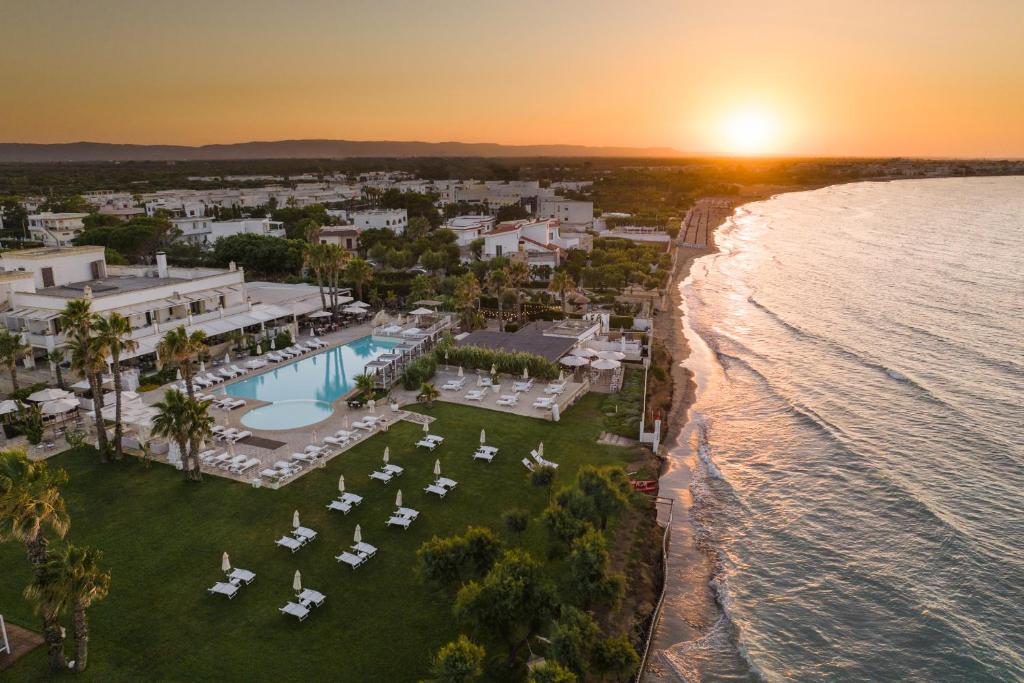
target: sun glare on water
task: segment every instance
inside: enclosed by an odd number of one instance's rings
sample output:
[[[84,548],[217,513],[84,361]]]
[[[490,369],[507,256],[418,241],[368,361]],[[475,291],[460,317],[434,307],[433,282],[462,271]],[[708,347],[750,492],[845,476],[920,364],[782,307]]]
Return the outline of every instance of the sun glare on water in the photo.
[[[777,122],[772,114],[766,111],[754,108],[747,108],[733,112],[723,121],[721,131],[723,147],[729,154],[747,155],[765,154],[776,150],[779,132]]]

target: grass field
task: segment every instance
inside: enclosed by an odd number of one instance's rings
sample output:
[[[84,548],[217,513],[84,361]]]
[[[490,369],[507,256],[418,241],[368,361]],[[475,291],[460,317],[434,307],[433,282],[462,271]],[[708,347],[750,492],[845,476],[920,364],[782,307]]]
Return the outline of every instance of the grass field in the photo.
[[[581,464],[624,463],[632,454],[625,449],[595,444],[602,427],[601,398],[591,394],[553,423],[449,404],[422,409],[438,418],[430,430],[446,440],[433,454],[414,447],[423,430],[403,421],[280,490],[255,489],[212,476],[199,485],[182,482],[181,474],[161,464],[146,466],[134,460],[101,466],[94,453],[69,451],[49,462],[71,475],[64,491],[72,519],[69,540],[101,548],[114,577],[110,596],[90,610],[92,630],[90,665],[83,679],[101,681],[174,680],[258,680],[411,681],[427,678],[431,654],[460,632],[451,615],[451,594],[427,586],[415,573],[415,551],[423,541],[464,531],[467,525],[490,526],[510,544],[520,543],[542,561],[546,556],[546,534],[536,518],[547,504],[545,491],[532,486],[520,461],[542,439],[547,458],[560,463],[559,482],[569,482]],[[21,593],[31,574],[22,546],[0,545],[0,611],[8,621],[37,629],[40,622]],[[302,623],[277,611],[292,597],[292,575],[301,569],[304,585],[327,594],[327,602]],[[205,591],[222,577],[219,559],[226,550],[235,566],[253,570],[258,577],[232,600]],[[319,538],[294,554],[273,544],[277,537],[290,530],[292,511],[299,509],[303,525],[319,531]],[[333,558],[350,545],[356,523],[362,526],[363,540],[380,548],[376,556],[355,571]],[[46,674],[45,650],[41,647],[2,675],[5,681],[38,680]],[[364,496],[364,503],[346,516],[323,507],[336,495],[338,475],[343,473],[349,490]],[[407,530],[384,526],[400,487],[407,507],[419,509],[421,517]],[[529,510],[533,519],[520,540],[511,539],[501,525],[501,512],[514,507]],[[444,474],[460,483],[443,501],[421,490],[430,481],[435,458],[440,458]],[[367,479],[388,444],[392,461],[407,470],[389,486]],[[502,449],[491,464],[471,460],[483,427],[489,443]],[[556,562],[547,566],[555,582],[564,586],[564,566]]]

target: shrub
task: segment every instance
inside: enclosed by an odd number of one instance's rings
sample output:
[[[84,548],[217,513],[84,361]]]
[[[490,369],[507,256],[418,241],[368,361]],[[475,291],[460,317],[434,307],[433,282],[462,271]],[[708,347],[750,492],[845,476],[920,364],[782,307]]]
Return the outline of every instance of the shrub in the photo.
[[[635,649],[625,637],[617,637],[599,641],[594,649],[592,660],[594,669],[603,674],[610,674],[618,680],[627,680],[634,674],[639,663],[639,657]]]
[[[448,643],[440,648],[432,663],[431,672],[437,681],[445,683],[465,683],[473,680],[482,675],[483,671],[482,665],[485,657],[485,651],[483,647],[472,642],[464,635],[460,635],[457,640]]]
[[[278,349],[283,349],[291,346],[293,342],[291,334],[289,330],[282,330],[274,337],[275,344]]]
[[[437,362],[444,362],[445,354],[448,353],[448,364],[461,366],[465,368],[489,371],[493,365],[499,373],[516,376],[521,376],[525,368],[533,378],[543,380],[552,380],[557,378],[559,372],[556,365],[539,355],[522,352],[510,352],[473,346],[453,346],[445,342],[435,347],[434,357]]]
[[[433,377],[436,371],[437,363],[435,356],[426,354],[416,359],[408,365],[401,375],[401,380],[404,388],[408,390],[414,390],[419,388]]]
[[[516,534],[520,534],[527,528],[529,520],[529,515],[525,510],[519,509],[512,509],[503,512],[503,519],[505,526],[509,532]]]
[[[578,674],[582,675],[587,673],[591,653],[600,636],[599,628],[591,616],[585,612],[572,607],[565,607],[559,619],[555,624],[551,633],[551,654],[556,661]]]
[[[634,316],[614,315],[609,317],[609,324],[610,328],[619,328],[632,329],[634,321]]]
[[[530,479],[532,484],[537,487],[546,487],[552,484],[556,475],[555,468],[544,466],[535,468],[530,474]]]
[[[530,671],[528,677],[528,683],[574,683],[578,680],[575,674],[556,663],[552,662],[546,662]]]

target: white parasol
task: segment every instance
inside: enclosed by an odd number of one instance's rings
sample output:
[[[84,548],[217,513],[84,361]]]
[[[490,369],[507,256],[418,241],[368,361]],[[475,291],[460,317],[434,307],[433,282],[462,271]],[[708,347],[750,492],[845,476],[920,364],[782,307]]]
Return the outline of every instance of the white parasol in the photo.
[[[569,355],[561,359],[561,364],[568,367],[580,367],[588,365],[589,361],[585,358],[573,355]]]
[[[390,451],[389,447],[385,447],[385,449],[383,455],[383,460],[384,464],[389,462]]]
[[[298,510],[295,510],[293,514],[293,528],[298,528],[300,525],[300,519]]]
[[[294,575],[293,582],[293,589],[299,594],[302,590],[302,584],[300,571],[296,570]]]
[[[524,366],[522,378],[525,380],[529,380],[529,375],[528,368]]]
[[[396,507],[402,507],[403,503],[402,497],[402,493],[401,489],[399,489],[396,495],[395,503]]]
[[[485,430],[481,428],[480,437],[480,444],[483,445],[486,443],[486,437]]]
[[[340,474],[338,482],[338,489],[339,493],[344,493],[345,491],[345,483],[344,476]]]
[[[227,552],[222,553],[222,563],[221,568],[225,573],[230,572],[231,566],[229,556]]]
[[[425,434],[429,434],[429,430],[430,430],[428,422],[424,422],[423,425],[423,431]]]
[[[441,465],[439,459],[436,459],[434,465],[433,472],[435,476],[439,476],[441,473]]]
[[[63,414],[74,410],[79,407],[79,403],[75,399],[67,398],[62,398],[56,400],[50,401],[43,404],[41,410],[42,414],[47,415],[52,415]]]
[[[362,542],[361,527],[358,523],[355,528],[353,539],[354,543],[358,544]]]
[[[460,378],[464,376],[464,368],[460,365],[458,369],[457,376],[460,377]]]
[[[591,363],[591,367],[598,370],[613,370],[619,368],[621,365],[621,361],[601,358]]]
[[[72,396],[71,392],[55,388],[46,388],[30,394],[27,398],[27,400],[40,403],[62,399]]]

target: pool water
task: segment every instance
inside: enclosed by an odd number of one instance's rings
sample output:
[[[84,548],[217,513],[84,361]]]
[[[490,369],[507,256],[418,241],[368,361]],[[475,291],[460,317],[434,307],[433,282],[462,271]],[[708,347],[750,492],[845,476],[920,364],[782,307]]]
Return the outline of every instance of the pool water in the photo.
[[[241,419],[242,424],[250,428],[277,430],[297,428],[318,422],[333,414],[332,403],[355,387],[355,378],[363,372],[367,364],[396,346],[397,342],[375,341],[368,336],[315,355],[308,356],[280,366],[266,373],[248,378],[227,386],[225,391],[228,395],[245,399],[256,399],[270,403],[247,412]]]

